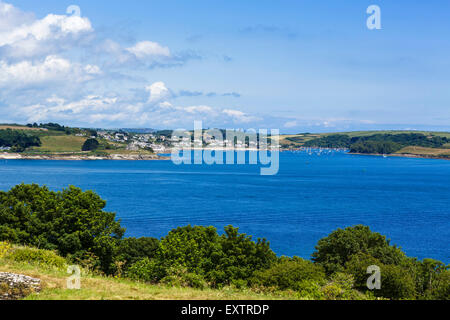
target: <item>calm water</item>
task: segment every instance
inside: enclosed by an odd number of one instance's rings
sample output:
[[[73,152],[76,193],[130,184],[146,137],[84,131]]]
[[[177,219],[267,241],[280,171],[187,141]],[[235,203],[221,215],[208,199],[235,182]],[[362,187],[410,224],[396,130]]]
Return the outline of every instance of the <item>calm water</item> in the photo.
[[[422,258],[429,257],[450,263],[449,241],[450,237],[450,161],[438,160],[372,157],[334,153],[320,156],[303,153],[281,153],[280,158],[280,173],[276,176],[259,176],[259,166],[177,166],[168,161],[70,161],[42,161],[0,160],[0,190],[6,190],[21,182],[44,184],[53,189],[60,189],[70,184],[95,191],[108,202],[107,209],[115,212],[127,229],[127,236],[145,236],[162,237],[175,227],[189,224],[196,225],[213,225],[220,229],[229,224],[240,227],[241,232],[268,239],[277,255],[297,255],[309,259],[318,240],[337,228],[361,224],[369,225],[373,230],[386,235],[405,250],[408,255]]]

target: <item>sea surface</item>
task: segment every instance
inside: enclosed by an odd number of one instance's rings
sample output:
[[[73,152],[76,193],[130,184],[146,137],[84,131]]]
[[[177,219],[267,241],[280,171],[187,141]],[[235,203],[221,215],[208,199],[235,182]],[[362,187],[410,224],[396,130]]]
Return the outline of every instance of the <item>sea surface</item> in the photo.
[[[214,225],[221,233],[226,225],[238,226],[241,232],[253,235],[254,239],[265,238],[270,241],[272,249],[279,255],[310,257],[318,240],[336,229],[361,224],[369,225],[372,230],[386,235],[409,255],[421,259],[430,257],[450,264],[450,161],[440,160],[350,155],[342,152],[309,153],[303,152],[282,152],[280,156],[280,170],[277,176],[261,176],[259,165],[176,165],[169,161],[56,161],[0,160],[0,189],[5,191],[20,183],[37,183],[57,190],[72,185],[97,192],[107,203],[107,210],[116,212],[126,230],[126,236],[134,237],[149,236],[160,238],[176,227],[187,225]]]

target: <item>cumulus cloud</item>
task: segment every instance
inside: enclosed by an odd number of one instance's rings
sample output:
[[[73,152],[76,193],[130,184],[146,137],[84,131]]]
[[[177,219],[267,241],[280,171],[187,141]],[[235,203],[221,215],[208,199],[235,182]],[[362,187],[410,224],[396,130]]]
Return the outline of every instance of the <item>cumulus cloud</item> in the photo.
[[[138,42],[135,46],[125,49],[134,55],[139,59],[143,59],[155,57],[170,57],[171,55],[169,48],[161,46],[161,45],[155,42],[147,41],[140,41],[142,42]]]
[[[261,120],[259,117],[255,117],[247,114],[243,112],[238,110],[228,109],[224,109],[222,112],[233,119],[235,123],[249,123],[249,122]]]
[[[45,84],[52,82],[63,80],[69,80],[79,82],[90,80],[101,73],[101,71],[99,67],[95,65],[82,65],[77,63],[73,63],[63,58],[56,56],[48,56],[42,61],[37,62],[25,61],[9,64],[4,61],[0,61],[0,87],[10,86],[19,87],[24,87],[30,85]]]
[[[207,94],[200,91],[173,91],[163,82],[154,82],[135,90],[131,80],[145,81],[149,75],[147,70],[158,67],[173,67],[183,65],[189,60],[201,58],[194,52],[174,52],[162,44],[145,39],[126,45],[96,32],[89,18],[76,15],[61,15],[49,13],[42,18],[37,18],[33,13],[25,12],[14,6],[0,0],[0,117],[17,122],[43,122],[47,121],[62,122],[71,125],[115,126],[130,125],[157,127],[171,126],[175,127],[192,125],[194,120],[203,120],[210,125],[232,123],[245,123],[258,119],[234,108],[223,109],[206,104],[190,103],[178,104],[176,99],[182,97],[241,97],[237,92]],[[121,81],[118,86],[117,78]]]
[[[98,95],[87,95],[73,101],[59,96],[53,95],[41,102],[24,107],[18,107],[18,114],[27,115],[27,122],[64,121],[70,121],[70,123],[80,123],[93,126],[104,126],[106,123],[111,126],[130,125],[152,127],[191,127],[195,120],[202,120],[208,126],[219,126],[246,123],[259,120],[257,117],[253,117],[237,109],[223,109],[207,105],[194,105],[182,106],[175,104],[172,100],[176,99],[171,90],[162,82],[156,82],[146,87],[148,98],[143,100],[121,97],[117,94],[109,97]]]
[[[78,39],[94,31],[88,18],[76,16],[71,16],[50,14],[42,19],[33,19],[31,15],[22,12],[10,4],[0,3],[0,54],[5,58],[30,58],[38,56],[46,55],[52,52],[59,51],[75,46]]]
[[[200,113],[211,113],[213,112],[213,108],[209,106],[203,105],[199,105],[201,106],[192,106],[184,108],[185,111],[191,114]]]
[[[149,95],[148,102],[154,104],[171,98],[172,97],[172,93],[166,86],[164,82],[156,82],[146,87],[146,91],[148,91]]]
[[[125,47],[110,39],[107,39],[96,45],[96,51],[99,53],[108,55],[111,57],[106,62],[107,65],[114,68],[124,68],[122,67],[134,68],[143,66],[149,69],[160,67],[172,67],[181,66],[190,60],[195,59],[200,59],[200,55],[190,52],[179,53],[173,54],[169,48],[159,43],[151,41],[140,41],[130,47]]]

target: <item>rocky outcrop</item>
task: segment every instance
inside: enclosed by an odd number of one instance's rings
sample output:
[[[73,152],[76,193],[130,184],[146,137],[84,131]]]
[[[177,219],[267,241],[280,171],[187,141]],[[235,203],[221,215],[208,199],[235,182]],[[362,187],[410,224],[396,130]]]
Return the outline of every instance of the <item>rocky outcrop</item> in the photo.
[[[32,293],[40,292],[41,288],[41,280],[34,278],[22,275],[10,273],[6,273],[0,272],[0,300],[16,300],[21,299]]]

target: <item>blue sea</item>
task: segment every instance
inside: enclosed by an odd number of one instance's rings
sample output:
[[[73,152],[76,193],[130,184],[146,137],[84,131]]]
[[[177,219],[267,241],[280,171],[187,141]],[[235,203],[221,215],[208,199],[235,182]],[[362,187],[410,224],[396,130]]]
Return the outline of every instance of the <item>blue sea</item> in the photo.
[[[436,259],[450,263],[450,161],[441,160],[349,155],[341,152],[328,152],[324,154],[300,152],[282,152],[280,156],[280,170],[277,176],[261,176],[259,165],[176,165],[169,161],[48,161],[0,160],[0,189],[5,191],[19,183],[37,183],[57,190],[72,185],[97,192],[107,203],[107,210],[115,212],[127,230],[126,235],[132,237],[150,236],[159,238],[167,234],[171,229],[188,224],[214,226],[221,232],[226,225],[238,226],[241,232],[269,240],[274,251],[279,255],[310,257],[318,240],[336,229],[361,224],[369,225],[372,230],[388,236],[393,244],[400,246],[409,256]]]

